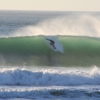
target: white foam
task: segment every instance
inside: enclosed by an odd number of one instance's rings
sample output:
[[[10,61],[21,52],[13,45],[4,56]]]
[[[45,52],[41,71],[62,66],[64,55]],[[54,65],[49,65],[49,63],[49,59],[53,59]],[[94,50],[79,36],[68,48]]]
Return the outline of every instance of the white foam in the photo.
[[[69,85],[79,85],[77,84],[83,85],[88,84],[92,85],[97,84],[95,85],[100,84],[100,73],[97,69],[97,71],[94,71],[94,68],[92,71],[88,71],[72,70],[67,70],[67,69],[64,71],[57,69],[59,70],[51,69],[46,69],[34,71],[30,71],[25,69],[11,68],[12,69],[7,68],[9,69],[0,69],[0,85],[29,85],[36,86],[55,85],[59,85],[57,86],[62,85],[60,86],[66,85],[64,86]]]
[[[99,88],[100,90],[100,87],[98,86],[94,87],[96,86],[91,86],[87,85],[89,86],[72,86],[74,87],[70,86],[52,86],[48,87],[48,86],[43,87],[37,86],[39,87],[28,86],[30,87],[24,86],[6,86],[0,87],[0,99],[1,100],[1,98],[5,98],[2,100],[6,99],[7,100],[28,100],[32,99],[33,100],[33,99],[40,100],[57,100],[58,97],[60,99],[58,100],[78,100],[77,98],[81,97],[86,98],[89,96],[85,94],[88,93],[86,94],[91,93],[93,95],[99,95],[98,93],[93,93],[95,92],[93,91],[90,90],[93,89],[97,90],[96,92],[98,91]],[[74,95],[74,99],[73,98]],[[69,98],[71,99],[68,99]]]

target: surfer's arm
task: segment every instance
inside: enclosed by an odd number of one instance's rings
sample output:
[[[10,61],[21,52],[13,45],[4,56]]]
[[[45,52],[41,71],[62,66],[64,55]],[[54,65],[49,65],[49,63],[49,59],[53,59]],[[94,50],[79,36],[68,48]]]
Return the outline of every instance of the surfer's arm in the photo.
[[[45,39],[50,41],[50,39],[45,38]]]
[[[55,42],[53,40],[45,38],[47,40],[54,44]]]

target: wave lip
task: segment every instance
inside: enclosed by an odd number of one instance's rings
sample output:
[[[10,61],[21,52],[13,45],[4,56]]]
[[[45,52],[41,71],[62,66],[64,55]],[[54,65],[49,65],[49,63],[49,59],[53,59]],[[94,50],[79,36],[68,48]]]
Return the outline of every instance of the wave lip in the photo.
[[[31,71],[24,69],[12,68],[10,69],[1,69],[0,74],[0,85],[17,85],[15,86],[19,85],[32,86],[52,86],[50,85],[59,86],[76,85],[88,85],[86,84],[92,85],[96,85],[100,84],[100,73],[97,68],[95,68],[91,71],[87,72],[86,71],[82,72],[84,71],[76,71],[78,70],[67,71],[53,70],[47,69],[49,70],[44,69],[44,70]]]

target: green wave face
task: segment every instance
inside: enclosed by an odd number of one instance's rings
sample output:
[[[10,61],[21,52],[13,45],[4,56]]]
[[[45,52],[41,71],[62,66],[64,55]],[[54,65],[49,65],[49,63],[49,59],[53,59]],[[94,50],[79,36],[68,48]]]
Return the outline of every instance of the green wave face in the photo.
[[[3,65],[25,65],[23,64],[30,66],[91,66],[93,65],[100,66],[100,40],[95,38],[79,37],[72,37],[62,36],[58,36],[59,42],[63,45],[64,53],[56,52],[54,51],[47,45],[43,36],[35,36],[33,37],[25,37],[7,38],[0,38],[0,64]]]

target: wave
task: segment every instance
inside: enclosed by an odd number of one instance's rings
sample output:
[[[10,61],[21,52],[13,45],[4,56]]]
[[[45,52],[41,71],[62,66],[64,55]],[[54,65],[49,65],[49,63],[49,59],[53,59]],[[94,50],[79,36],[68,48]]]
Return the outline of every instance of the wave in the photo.
[[[73,70],[69,70],[63,71],[65,70],[59,70],[59,67],[58,70],[53,68],[53,69],[48,68],[50,69],[35,70],[37,71],[33,70],[30,71],[26,69],[12,68],[1,68],[0,71],[0,85],[12,85],[19,86],[17,85],[32,86],[53,86],[51,85],[56,86],[61,86],[78,85],[99,85],[100,83],[100,72],[99,72],[97,67],[95,67],[91,70],[87,71],[84,70],[84,71],[72,69]]]
[[[34,66],[84,66],[94,66],[92,65],[100,66],[100,60],[99,62],[100,56],[100,42],[99,44],[100,38],[100,28],[99,30],[100,22],[100,13],[98,12],[23,12],[23,15],[21,14],[22,12],[0,12],[1,13],[0,20],[1,24],[0,31],[0,65],[6,65],[4,66],[14,65],[18,65],[23,66],[21,65]],[[54,36],[59,38],[57,39],[56,40],[56,44],[57,50],[55,51],[59,51],[61,52],[56,52],[51,49],[46,43],[44,37],[50,37]]]
[[[60,43],[63,47],[64,51],[64,53],[58,52],[53,51],[46,43],[44,37],[45,36],[35,36],[33,37],[25,37],[7,38],[0,38],[0,64],[3,65],[21,65],[25,64],[29,66],[33,65],[40,66],[91,66],[93,65],[100,66],[100,60],[99,62],[100,56],[100,42],[98,38],[94,38],[80,37],[71,37],[61,36],[57,36]],[[58,49],[61,50],[61,49],[62,48]]]

